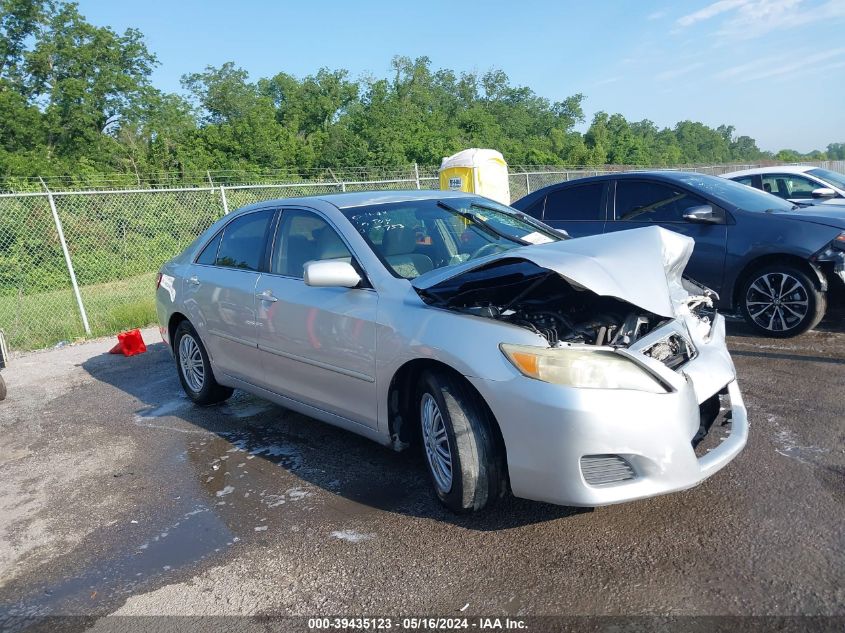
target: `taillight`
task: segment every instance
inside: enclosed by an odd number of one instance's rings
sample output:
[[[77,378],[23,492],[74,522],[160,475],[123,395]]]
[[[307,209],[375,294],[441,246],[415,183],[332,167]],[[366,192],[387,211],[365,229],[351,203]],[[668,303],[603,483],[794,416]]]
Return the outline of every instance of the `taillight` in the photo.
[[[156,277],[156,290],[160,287],[162,278],[162,274],[163,273],[159,272]]]

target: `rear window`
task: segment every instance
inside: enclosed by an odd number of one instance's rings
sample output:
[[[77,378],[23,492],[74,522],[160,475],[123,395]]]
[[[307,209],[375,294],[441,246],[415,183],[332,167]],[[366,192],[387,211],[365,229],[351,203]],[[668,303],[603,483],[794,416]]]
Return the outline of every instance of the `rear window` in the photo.
[[[225,227],[215,263],[218,266],[258,271],[263,253],[266,236],[274,211],[267,210],[247,214],[235,219]]]
[[[217,257],[218,248],[222,238],[222,230],[206,245],[196,261],[199,264],[210,265],[214,265]]]
[[[602,204],[604,183],[596,183],[559,189],[551,192],[547,196],[543,221],[596,221],[604,219]]]

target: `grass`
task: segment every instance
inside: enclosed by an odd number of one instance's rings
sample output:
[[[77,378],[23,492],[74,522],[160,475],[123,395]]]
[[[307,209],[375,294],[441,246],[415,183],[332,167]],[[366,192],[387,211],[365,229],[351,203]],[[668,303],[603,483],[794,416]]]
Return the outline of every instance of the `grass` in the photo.
[[[0,296],[0,329],[4,329],[10,349],[18,351],[38,349],[52,346],[62,341],[73,341],[86,336],[72,289],[18,296]],[[85,286],[80,289],[93,337],[109,335],[129,329],[150,325],[156,321],[155,300],[155,273],[147,273],[129,279]]]

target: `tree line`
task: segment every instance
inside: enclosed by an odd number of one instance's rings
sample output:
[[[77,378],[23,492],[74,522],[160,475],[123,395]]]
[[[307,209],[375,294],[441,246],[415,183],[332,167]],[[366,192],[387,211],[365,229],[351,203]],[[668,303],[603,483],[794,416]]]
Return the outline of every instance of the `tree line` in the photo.
[[[326,167],[430,165],[465,147],[489,147],[501,150],[510,164],[605,165],[669,165],[764,160],[845,159],[845,143],[834,143],[806,155],[786,149],[775,154],[761,151],[752,137],[737,134],[730,124],[712,128],[700,122],[684,121],[663,129],[648,120],[628,121],[623,115],[597,112],[585,134],[575,130],[584,120],[582,93],[554,102],[523,86],[515,86],[501,69],[482,73],[435,69],[428,58],[393,57],[390,76],[354,78],[345,70],[322,69],[302,79],[284,72],[254,81],[232,62],[183,76],[184,94],[165,93],[151,84],[151,74],[158,62],[139,31],[131,28],[122,33],[89,23],[74,4],[50,0],[0,0],[0,176],[73,176],[121,172],[152,180],[162,171],[184,174],[216,170],[264,171],[287,168],[297,170]]]

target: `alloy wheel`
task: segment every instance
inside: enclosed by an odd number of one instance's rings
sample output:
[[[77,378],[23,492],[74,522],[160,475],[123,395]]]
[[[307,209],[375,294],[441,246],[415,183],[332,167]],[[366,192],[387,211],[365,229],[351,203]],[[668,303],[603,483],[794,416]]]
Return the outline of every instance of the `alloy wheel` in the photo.
[[[184,334],[179,343],[179,361],[183,376],[189,388],[196,393],[200,392],[204,386],[205,380],[204,366],[201,351],[197,342],[190,334]]]
[[[444,494],[450,492],[452,485],[452,455],[444,420],[436,401],[431,394],[425,393],[421,400],[421,415],[422,437],[428,463],[437,488]]]
[[[778,272],[767,272],[753,281],[748,288],[745,301],[748,314],[759,327],[769,331],[781,332],[793,329],[801,325],[807,317],[810,307],[808,290],[801,281],[788,273]]]

